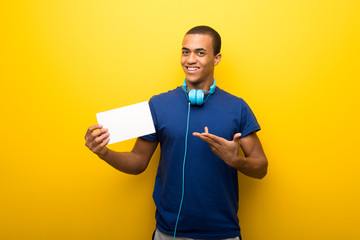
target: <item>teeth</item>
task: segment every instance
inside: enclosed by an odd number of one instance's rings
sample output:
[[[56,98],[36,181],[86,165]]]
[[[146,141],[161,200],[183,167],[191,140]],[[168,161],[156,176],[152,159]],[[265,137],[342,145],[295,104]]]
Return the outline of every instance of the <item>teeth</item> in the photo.
[[[199,68],[192,68],[188,67],[189,70],[197,70]]]

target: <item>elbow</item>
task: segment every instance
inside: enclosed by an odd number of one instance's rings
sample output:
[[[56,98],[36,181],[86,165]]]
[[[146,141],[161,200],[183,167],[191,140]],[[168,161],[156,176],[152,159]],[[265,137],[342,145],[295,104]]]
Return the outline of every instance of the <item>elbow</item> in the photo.
[[[138,175],[144,172],[147,168],[149,161],[150,160],[146,160],[140,157],[135,155],[133,159],[133,164],[131,168],[131,172],[127,172],[130,174],[134,175]]]
[[[265,160],[260,164],[256,167],[254,172],[256,173],[253,177],[260,180],[261,179],[262,179],[267,175],[268,163],[267,159],[265,157]]]
[[[132,175],[138,175],[142,173],[146,170],[147,166],[143,167],[145,166],[138,165],[137,166],[127,167],[129,168],[124,168],[114,167],[121,172]]]
[[[138,166],[137,168],[133,169],[134,170],[128,172],[128,174],[134,175],[138,175],[142,173],[146,170],[147,166],[143,167],[145,166]]]
[[[139,169],[135,170],[136,171],[129,173],[133,175],[138,175],[144,172],[146,170],[144,169]]]
[[[248,176],[257,179],[263,179],[267,174],[268,165],[267,158],[265,157],[261,158],[257,158],[256,161],[252,161],[251,160],[252,164],[248,164],[240,168],[237,168],[239,171]]]
[[[142,173],[146,170],[148,165],[148,160],[147,162],[143,161],[139,161],[132,174],[134,175],[138,175]]]
[[[267,169],[266,169],[262,171],[254,178],[256,178],[260,180],[264,178],[267,174]]]
[[[268,167],[268,163],[267,160],[266,160],[259,170],[259,174],[257,178],[259,179],[263,179],[267,174]]]

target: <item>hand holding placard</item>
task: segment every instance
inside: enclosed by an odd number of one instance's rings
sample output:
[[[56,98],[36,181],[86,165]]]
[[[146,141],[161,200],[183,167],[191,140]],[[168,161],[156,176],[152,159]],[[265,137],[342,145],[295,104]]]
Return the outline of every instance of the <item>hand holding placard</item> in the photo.
[[[148,101],[139,103],[103,112],[96,114],[97,119],[98,123],[103,125],[104,128],[107,128],[110,135],[110,140],[108,144],[110,144],[142,136],[153,133],[155,133],[155,129],[149,106]]]

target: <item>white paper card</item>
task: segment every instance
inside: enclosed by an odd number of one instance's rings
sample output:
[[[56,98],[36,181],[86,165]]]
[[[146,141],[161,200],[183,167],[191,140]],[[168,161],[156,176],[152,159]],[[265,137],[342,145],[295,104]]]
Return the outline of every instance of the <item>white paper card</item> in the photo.
[[[155,130],[148,102],[147,101],[140,103],[131,105],[107,111],[96,114],[97,119],[98,123],[103,125],[104,128],[107,128],[110,134],[110,140],[108,144],[110,144],[134,138],[142,136],[153,133],[155,133]]]

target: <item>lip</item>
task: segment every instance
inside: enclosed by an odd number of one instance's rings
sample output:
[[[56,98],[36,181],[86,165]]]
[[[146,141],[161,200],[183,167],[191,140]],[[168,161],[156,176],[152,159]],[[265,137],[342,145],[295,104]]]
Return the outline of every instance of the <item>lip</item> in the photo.
[[[200,67],[194,66],[189,67],[191,66],[185,66],[188,72],[190,73],[194,73],[200,69]]]

